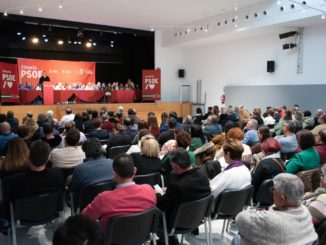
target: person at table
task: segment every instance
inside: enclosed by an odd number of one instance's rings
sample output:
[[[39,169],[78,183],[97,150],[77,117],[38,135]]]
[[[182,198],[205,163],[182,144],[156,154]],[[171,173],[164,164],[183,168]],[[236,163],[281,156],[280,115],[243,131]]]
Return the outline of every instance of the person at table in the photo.
[[[130,89],[135,89],[135,83],[129,78],[126,84],[126,86],[127,84]]]
[[[65,90],[65,88],[60,81],[59,83],[58,83],[54,86],[54,90]]]
[[[94,88],[91,82],[87,83],[86,88],[85,86],[84,90],[94,90]]]
[[[38,83],[35,88],[36,91],[38,91],[42,90],[42,86]]]
[[[49,82],[50,80],[49,76],[47,76],[45,70],[44,72],[43,70],[42,75],[39,79],[39,83],[38,84],[42,87],[43,87],[43,83],[45,82]]]
[[[33,87],[27,79],[23,87],[23,90],[33,90]]]

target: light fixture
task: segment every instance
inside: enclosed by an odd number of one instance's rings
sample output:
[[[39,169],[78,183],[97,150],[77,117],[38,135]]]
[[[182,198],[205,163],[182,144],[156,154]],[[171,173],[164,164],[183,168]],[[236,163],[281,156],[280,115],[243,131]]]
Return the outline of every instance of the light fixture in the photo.
[[[80,40],[78,43],[80,46],[82,44]]]
[[[40,12],[44,11],[43,10],[42,7],[39,7],[38,10]]]
[[[63,43],[63,40],[58,40],[58,45],[63,45],[64,41]]]
[[[33,38],[32,39],[32,43],[37,44],[39,41],[39,39],[35,37]]]
[[[6,10],[3,14],[4,16],[8,16],[8,14]]]
[[[191,30],[190,29],[190,28],[187,28],[186,32],[187,31],[188,34]]]
[[[24,14],[24,11],[22,9],[18,12],[21,14]]]
[[[26,38],[24,35],[22,38],[23,41],[27,39]]]
[[[93,42],[93,46],[96,46],[96,44],[97,43]]]
[[[321,19],[325,19],[325,14],[322,14],[321,17]]]
[[[110,47],[113,48],[114,46],[113,42],[112,44],[111,42]]]
[[[63,7],[62,3],[61,5],[60,3],[58,6],[59,9],[62,9]]]
[[[234,24],[234,27],[237,28],[238,26],[238,24]]]
[[[48,42],[48,39],[46,38],[45,37],[44,42]]]
[[[277,3],[279,5],[282,3],[280,2],[282,1],[278,0]]]
[[[153,32],[154,30],[154,28],[151,28],[150,31]]]
[[[17,36],[20,36],[21,34],[21,32],[17,32]]]
[[[76,45],[77,43],[77,41],[72,42]]]
[[[70,44],[73,42],[70,40],[67,42]]]
[[[91,48],[92,44],[89,42],[87,42],[85,46],[88,48]]]
[[[47,36],[44,34],[41,36],[44,38]]]

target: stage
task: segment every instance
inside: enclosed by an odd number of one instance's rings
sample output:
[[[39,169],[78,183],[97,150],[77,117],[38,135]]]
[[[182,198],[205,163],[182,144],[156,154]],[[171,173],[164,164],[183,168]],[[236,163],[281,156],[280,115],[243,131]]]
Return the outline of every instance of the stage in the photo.
[[[82,112],[90,108],[99,111],[101,107],[106,107],[108,111],[115,111],[119,106],[123,106],[126,115],[129,108],[133,108],[137,110],[137,116],[141,119],[147,119],[147,113],[150,111],[155,112],[155,113],[160,124],[161,119],[160,116],[162,112],[176,111],[178,115],[183,117],[187,115],[192,115],[192,107],[191,103],[171,102],[158,102],[154,103],[113,103],[81,104],[74,104],[52,105],[24,105],[0,106],[0,113],[6,114],[10,110],[14,112],[16,118],[18,118],[21,125],[23,119],[28,111],[32,111],[34,116],[33,118],[36,120],[38,114],[42,113],[46,113],[47,110],[51,110],[54,112],[54,116],[60,120],[63,115],[65,115],[65,109],[68,107],[72,108],[74,114]]]

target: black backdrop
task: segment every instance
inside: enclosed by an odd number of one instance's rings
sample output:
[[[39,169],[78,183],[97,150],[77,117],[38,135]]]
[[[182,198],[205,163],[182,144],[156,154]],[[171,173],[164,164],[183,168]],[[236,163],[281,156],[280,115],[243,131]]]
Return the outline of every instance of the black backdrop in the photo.
[[[103,82],[114,82],[112,81],[126,82],[128,78],[133,79],[135,83],[141,85],[141,75],[142,69],[154,69],[154,33],[147,31],[80,23],[18,16],[13,16],[3,17],[0,18],[0,61],[15,63],[17,58],[27,58],[80,61],[91,61],[96,62],[96,80]],[[97,44],[90,49],[85,48],[85,42],[91,40]],[[36,45],[31,42],[31,37],[38,37],[40,42]],[[60,46],[56,43],[59,39],[65,41],[64,45]],[[74,41],[81,41],[82,45],[75,45]],[[78,37],[77,32],[82,30],[83,35]],[[44,42],[44,38],[48,39],[47,43]],[[26,36],[26,40],[21,39]],[[22,34],[17,35],[18,31]],[[109,46],[113,43],[113,47]]]

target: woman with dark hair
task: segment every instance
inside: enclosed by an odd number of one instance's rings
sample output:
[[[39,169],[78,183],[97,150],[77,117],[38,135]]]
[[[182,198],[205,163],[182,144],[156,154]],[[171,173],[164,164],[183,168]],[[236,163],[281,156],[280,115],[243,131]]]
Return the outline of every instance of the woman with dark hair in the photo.
[[[149,128],[150,133],[157,139],[159,137],[160,133],[160,131],[158,125],[157,119],[155,115],[150,115],[149,117],[148,115],[148,120],[147,120]]]
[[[84,122],[83,118],[81,114],[77,113],[76,115],[75,113],[74,121],[75,127],[81,132],[85,131],[84,130]]]
[[[199,106],[196,110],[196,113],[193,117],[193,123],[199,125],[201,125],[201,123],[203,119],[203,113],[201,108]]]
[[[286,168],[286,172],[289,173],[295,174],[301,171],[317,168],[320,166],[320,158],[319,153],[314,149],[315,140],[313,135],[310,130],[304,129],[296,133],[296,135],[299,146],[302,151],[300,152],[295,154],[287,163]]]
[[[206,140],[203,134],[201,126],[197,124],[192,124],[191,127],[191,141],[190,150],[193,151],[197,149],[206,143]]]
[[[271,179],[280,173],[285,172],[285,168],[284,163],[280,156],[280,151],[281,147],[279,143],[276,139],[272,138],[268,138],[261,143],[261,147],[262,151],[265,156],[262,160],[258,162],[258,163],[251,173],[252,177],[252,182],[251,182],[254,187],[254,202],[255,200],[256,194],[259,188],[263,181],[267,179]]]
[[[4,160],[0,161],[0,177],[2,181],[4,177],[5,177],[13,175],[23,171],[27,170],[29,165],[29,150],[26,144],[23,139],[17,137],[10,140],[8,143],[7,151]]]
[[[254,108],[253,112],[253,116],[252,118],[256,120],[258,122],[258,126],[264,125],[264,122],[261,116],[261,108]]]
[[[54,128],[52,124],[50,123],[46,123],[43,125],[43,129],[44,137],[41,137],[41,140],[49,144],[51,148],[51,149],[56,148],[62,148],[64,147],[64,143],[60,135],[54,134]]]

